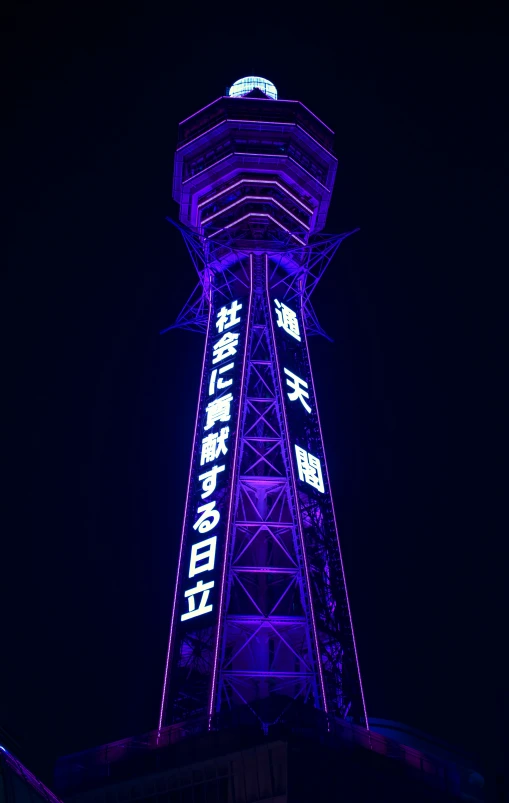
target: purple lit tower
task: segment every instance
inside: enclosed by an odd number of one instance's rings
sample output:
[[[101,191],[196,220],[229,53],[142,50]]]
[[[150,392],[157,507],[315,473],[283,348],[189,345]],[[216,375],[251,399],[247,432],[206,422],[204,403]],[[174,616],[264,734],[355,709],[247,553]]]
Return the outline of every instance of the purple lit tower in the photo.
[[[212,730],[226,723],[258,723],[265,731],[274,723],[300,718],[347,719],[368,726],[352,623],[307,342],[308,335],[324,334],[311,305],[310,296],[345,235],[322,235],[338,163],[333,153],[333,132],[299,101],[278,100],[275,85],[255,76],[238,80],[227,93],[181,123],[175,161],[173,196],[180,206],[180,228],[198,274],[199,284],[174,325],[206,334],[204,355],[159,726],[193,720]]]

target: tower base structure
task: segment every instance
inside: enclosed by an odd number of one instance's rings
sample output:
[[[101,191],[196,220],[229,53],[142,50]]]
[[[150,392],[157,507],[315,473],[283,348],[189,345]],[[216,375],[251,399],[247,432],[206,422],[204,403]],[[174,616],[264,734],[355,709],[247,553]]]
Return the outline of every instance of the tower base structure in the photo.
[[[467,762],[418,749],[370,731],[308,347],[308,336],[325,334],[313,309],[311,296],[345,235],[323,234],[337,167],[332,131],[299,101],[281,100],[271,82],[252,75],[235,83],[229,92],[180,123],[172,194],[179,207],[179,227],[198,275],[198,284],[173,326],[205,334],[202,370],[172,611],[158,730],[59,759],[56,781],[58,791],[68,803],[270,803],[317,801],[451,801],[462,797],[481,801]]]
[[[433,754],[433,741],[428,737],[430,752],[423,752],[361,727],[338,720],[332,728],[315,717],[314,721],[285,722],[270,728],[267,734],[251,726],[225,727],[217,731],[207,731],[206,722],[191,721],[61,758],[56,768],[55,789],[66,803],[120,803],[125,800],[140,803],[301,803],[329,799],[356,802],[375,801],[379,803],[469,800],[482,802],[482,776],[458,755],[449,754],[448,760]]]

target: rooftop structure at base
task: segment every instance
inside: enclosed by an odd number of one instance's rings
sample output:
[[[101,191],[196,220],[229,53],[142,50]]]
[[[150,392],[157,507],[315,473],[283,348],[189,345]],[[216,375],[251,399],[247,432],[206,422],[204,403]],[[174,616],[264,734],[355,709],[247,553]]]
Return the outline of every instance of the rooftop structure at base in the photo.
[[[357,802],[433,801],[437,803],[458,800],[482,801],[483,778],[461,757],[450,754],[447,761],[433,754],[433,739],[427,736],[428,752],[423,752],[357,726],[339,722],[330,730],[318,721],[275,725],[265,737],[258,729],[242,726],[207,732],[197,723],[185,723],[62,758],[57,765],[56,787],[67,803],[121,803],[128,800],[138,803],[224,803],[250,803],[276,801],[280,803],[306,803],[333,795],[333,799]]]

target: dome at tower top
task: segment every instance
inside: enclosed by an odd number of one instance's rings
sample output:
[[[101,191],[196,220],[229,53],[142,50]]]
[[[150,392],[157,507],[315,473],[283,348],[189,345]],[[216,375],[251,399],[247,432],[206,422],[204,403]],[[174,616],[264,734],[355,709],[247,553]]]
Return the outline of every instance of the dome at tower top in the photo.
[[[275,85],[271,82],[259,76],[249,76],[237,80],[229,89],[228,93],[230,97],[235,97],[244,96],[256,90],[258,90],[268,97],[268,98],[276,100],[278,96]]]

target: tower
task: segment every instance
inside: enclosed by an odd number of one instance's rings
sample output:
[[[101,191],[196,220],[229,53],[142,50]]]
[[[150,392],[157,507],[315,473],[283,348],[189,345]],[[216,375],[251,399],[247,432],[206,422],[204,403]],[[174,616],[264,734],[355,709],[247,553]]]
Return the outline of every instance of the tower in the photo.
[[[159,724],[157,729],[60,758],[55,779],[66,803],[95,803],[112,800],[145,803],[300,801],[314,799],[450,801],[462,798],[481,800],[482,777],[457,757],[433,746],[433,739],[384,719],[368,728],[307,341],[309,334],[324,334],[311,307],[311,294],[345,235],[322,235],[336,170],[331,131],[299,102],[278,100],[275,86],[262,78],[249,77],[235,83],[228,93],[181,123],[175,163],[174,196],[180,205],[180,228],[198,274],[198,284],[174,325],[206,334]]]
[[[198,275],[198,285],[174,325],[205,333],[205,345],[159,725],[193,720],[212,730],[224,723],[254,723],[266,730],[273,723],[294,718],[350,719],[368,725],[308,348],[308,335],[324,334],[311,305],[310,296],[345,235],[322,235],[338,163],[332,149],[333,132],[299,101],[279,100],[273,83],[251,76],[234,83],[228,93],[180,123],[174,171],[173,196],[180,206],[180,227]]]

